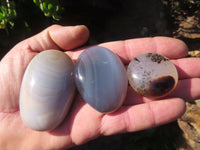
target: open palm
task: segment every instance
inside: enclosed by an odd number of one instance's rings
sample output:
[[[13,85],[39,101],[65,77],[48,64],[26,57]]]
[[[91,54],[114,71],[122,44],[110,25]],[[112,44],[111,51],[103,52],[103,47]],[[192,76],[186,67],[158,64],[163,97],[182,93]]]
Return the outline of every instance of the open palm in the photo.
[[[200,83],[200,59],[196,58],[184,58],[187,54],[187,47],[182,41],[165,37],[161,37],[137,39],[105,43],[101,44],[101,46],[107,47],[119,56],[123,62],[125,66],[136,56],[142,53],[149,52],[155,52],[161,54],[170,58],[177,68],[179,75],[179,81],[177,87],[169,96],[159,100],[153,100],[141,96],[135,93],[132,88],[128,87],[127,97],[122,107],[115,112],[108,114],[103,114],[95,110],[90,106],[84,102],[79,94],[77,94],[69,114],[67,116],[61,125],[52,131],[44,132],[35,131],[28,128],[22,122],[19,111],[19,92],[24,72],[31,59],[40,52],[49,49],[66,50],[66,52],[75,62],[79,54],[85,49],[74,49],[85,43],[89,36],[89,31],[85,26],[65,27],[55,25],[48,28],[36,35],[17,44],[0,62],[0,125],[0,147],[5,150],[18,149],[18,150],[45,149],[59,149],[68,148],[73,146],[82,144],[101,135],[108,135],[125,132],[131,132],[150,128],[176,120],[179,117],[185,112],[185,100],[193,100],[200,97],[200,88],[198,87]]]

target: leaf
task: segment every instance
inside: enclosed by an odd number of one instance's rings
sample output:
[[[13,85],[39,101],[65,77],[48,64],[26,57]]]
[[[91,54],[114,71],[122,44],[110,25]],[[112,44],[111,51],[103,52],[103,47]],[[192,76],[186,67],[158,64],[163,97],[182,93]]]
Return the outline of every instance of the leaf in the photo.
[[[54,20],[58,21],[62,18],[58,15],[53,15],[52,17]]]
[[[9,20],[9,23],[11,26],[12,29],[14,26],[14,22],[10,21]]]
[[[0,29],[5,29],[5,25],[0,23]]]
[[[4,15],[0,12],[0,20],[3,19]]]
[[[29,33],[31,30],[31,29],[28,23],[29,22],[24,21],[24,24],[28,31]]]
[[[60,11],[59,10],[59,6],[57,4],[56,8],[56,12]]]
[[[43,11],[44,10],[43,5],[44,4],[40,3],[40,9]]]
[[[40,4],[39,0],[33,0],[33,1],[38,7]]]
[[[43,5],[43,9],[46,10],[47,10],[47,6],[48,7],[46,3],[44,2],[41,4]]]
[[[48,4],[48,10],[50,10],[54,7],[53,6],[52,4]]]
[[[47,17],[51,17],[51,14],[49,13],[45,13],[43,14]]]

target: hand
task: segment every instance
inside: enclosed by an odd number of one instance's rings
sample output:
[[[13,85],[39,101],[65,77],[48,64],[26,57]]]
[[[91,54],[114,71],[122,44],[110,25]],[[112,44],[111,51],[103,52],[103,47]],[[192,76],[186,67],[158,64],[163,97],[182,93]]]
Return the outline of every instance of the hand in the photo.
[[[165,56],[171,59],[178,69],[179,79],[177,87],[169,96],[159,100],[152,100],[148,98],[140,96],[133,91],[130,87],[128,88],[127,97],[122,107],[115,112],[108,114],[99,113],[83,101],[79,94],[75,96],[74,103],[69,114],[61,125],[54,130],[49,132],[44,132],[34,131],[26,127],[21,120],[19,112],[19,92],[22,79],[25,70],[31,59],[40,52],[49,49],[63,49],[75,61],[79,55],[84,49],[80,49],[72,50],[86,42],[89,36],[89,31],[85,26],[65,27],[55,25],[50,27],[38,34],[17,44],[0,62],[0,85],[1,89],[0,96],[0,147],[5,150],[9,150],[16,149],[20,150],[33,149],[57,149],[68,148],[73,146],[82,144],[101,135],[110,135],[125,132],[132,132],[150,128],[176,120],[179,117],[185,112],[185,100],[194,100],[200,97],[200,90],[199,86],[200,82],[200,58],[184,58],[187,54],[187,46],[180,40],[164,37],[133,39],[125,41],[121,41],[105,43],[100,45],[108,48],[118,55],[126,65],[136,56],[142,53],[149,52],[156,52]]]

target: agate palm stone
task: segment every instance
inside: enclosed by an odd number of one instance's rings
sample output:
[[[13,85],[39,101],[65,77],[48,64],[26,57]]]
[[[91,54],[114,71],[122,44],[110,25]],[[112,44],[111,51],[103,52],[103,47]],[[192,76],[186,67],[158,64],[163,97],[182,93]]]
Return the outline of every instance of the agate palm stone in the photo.
[[[105,113],[114,111],[119,108],[122,104],[126,96],[128,82],[125,68],[120,59],[112,52],[106,48],[97,46],[86,49],[81,55],[80,55],[76,63],[75,68],[75,82],[79,92],[85,101],[94,108],[98,111]]]
[[[135,91],[141,95],[148,97],[153,97],[157,98],[160,97],[165,96],[171,92],[175,87],[177,85],[178,79],[178,74],[176,68],[173,64],[169,59],[161,55],[153,53],[146,53],[138,56],[133,59],[130,63],[127,70],[128,78],[130,84]]]
[[[41,52],[34,57],[28,65],[24,75],[20,91],[20,113],[23,121],[26,126],[34,130],[44,131],[51,130],[57,127],[64,119],[68,113],[74,96],[75,90],[74,76],[73,75],[74,70],[74,66],[73,62],[69,56],[64,53],[60,51],[54,50],[48,50]]]

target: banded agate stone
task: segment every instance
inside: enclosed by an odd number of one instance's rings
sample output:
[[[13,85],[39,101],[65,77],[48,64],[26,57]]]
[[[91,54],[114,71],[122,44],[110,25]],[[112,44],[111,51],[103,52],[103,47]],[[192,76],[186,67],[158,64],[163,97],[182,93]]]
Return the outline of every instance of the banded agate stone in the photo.
[[[47,50],[42,52],[41,52],[34,57],[28,65],[24,74],[20,91],[20,112],[22,120],[26,126],[34,130],[44,131],[51,130],[55,128],[63,121],[67,114],[70,108],[73,98],[75,91],[75,86],[73,73],[74,71],[74,66],[73,62],[69,56],[64,53],[60,51],[54,50]]]
[[[86,49],[81,55],[80,55],[76,63],[75,68],[75,82],[79,92],[84,100],[95,109],[100,112],[106,113],[115,111],[117,109],[121,106],[126,96],[127,88],[128,81],[125,68],[120,59],[112,52],[106,48],[97,46]]]
[[[128,66],[127,73],[129,82],[133,89],[142,96],[151,97],[157,98],[168,95],[176,86],[178,81],[178,74],[176,68],[171,61],[167,58],[161,55],[154,53],[146,53],[138,56],[133,59]]]

